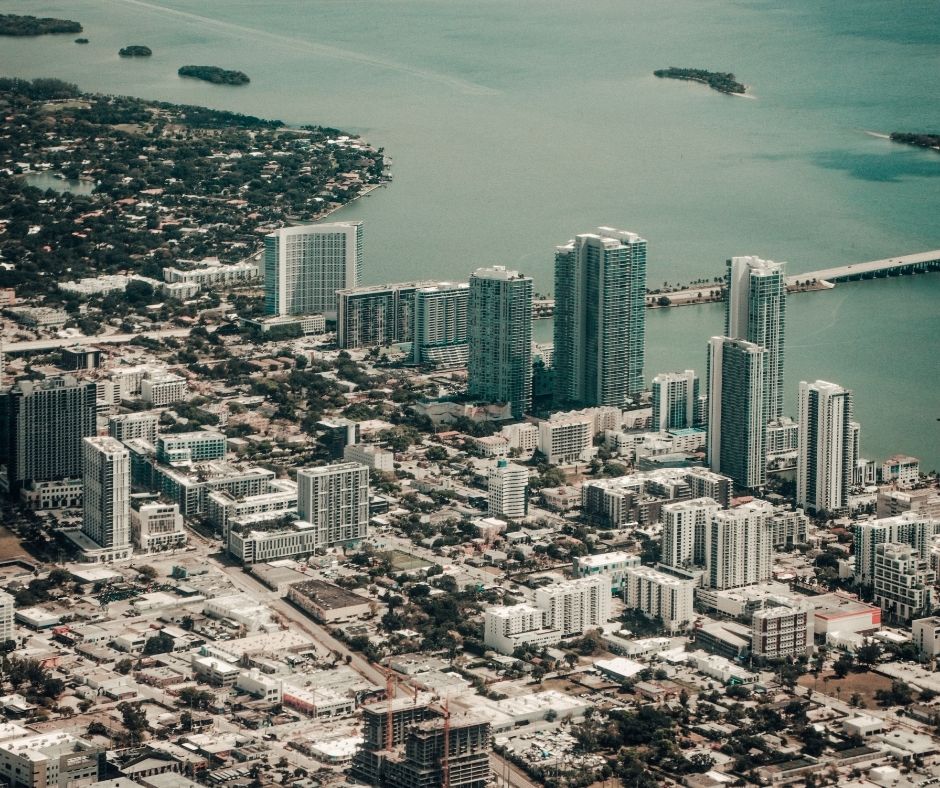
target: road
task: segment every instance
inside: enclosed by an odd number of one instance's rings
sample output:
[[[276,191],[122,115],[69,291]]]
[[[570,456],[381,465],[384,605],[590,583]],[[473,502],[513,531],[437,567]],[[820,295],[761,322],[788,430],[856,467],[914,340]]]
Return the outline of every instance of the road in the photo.
[[[511,788],[539,788],[539,786],[528,779],[520,769],[496,753],[490,753],[490,763],[496,785]]]
[[[177,338],[186,337],[190,334],[191,328],[174,328],[136,333],[115,334],[94,336],[76,335],[65,338],[57,338],[27,341],[5,344],[3,348],[4,353],[11,354],[17,353],[38,352],[77,345],[89,344],[93,345],[126,343],[136,338],[145,337],[157,340],[172,337]]]
[[[380,686],[385,686],[385,675],[376,667],[356,651],[351,650],[343,643],[335,638],[323,627],[298,610],[239,567],[219,566],[233,583],[244,591],[265,602],[285,620],[309,636],[318,644],[329,651],[338,653],[345,659],[349,660],[348,664],[368,681]]]

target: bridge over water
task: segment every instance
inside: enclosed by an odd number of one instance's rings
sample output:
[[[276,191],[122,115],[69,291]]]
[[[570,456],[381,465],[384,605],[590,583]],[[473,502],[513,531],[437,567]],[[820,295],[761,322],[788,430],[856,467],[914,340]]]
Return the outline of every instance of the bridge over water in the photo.
[[[926,272],[940,270],[940,249],[925,252],[825,269],[788,276],[788,286],[792,287],[808,281],[840,282]]]

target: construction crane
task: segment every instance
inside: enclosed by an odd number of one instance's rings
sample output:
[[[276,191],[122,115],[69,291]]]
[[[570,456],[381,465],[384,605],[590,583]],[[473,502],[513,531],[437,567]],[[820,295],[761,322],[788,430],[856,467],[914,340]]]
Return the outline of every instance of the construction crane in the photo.
[[[446,698],[442,705],[444,716],[444,732],[443,753],[441,765],[442,788],[450,788],[449,759],[450,729],[450,713]]]

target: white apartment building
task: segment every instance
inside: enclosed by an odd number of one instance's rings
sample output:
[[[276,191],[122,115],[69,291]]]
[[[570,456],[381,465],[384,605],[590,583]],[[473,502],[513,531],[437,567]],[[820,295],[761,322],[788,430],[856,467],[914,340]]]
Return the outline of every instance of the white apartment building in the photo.
[[[255,515],[238,520],[230,520],[226,538],[226,544],[229,554],[244,564],[249,565],[254,563],[285,559],[301,559],[314,554],[322,545],[320,541],[320,532],[311,523],[301,520],[294,520],[282,524],[265,515]]]
[[[179,262],[188,264],[193,263],[194,267],[185,269],[170,267],[163,268],[163,277],[165,282],[169,284],[183,283],[195,286],[196,290],[216,286],[225,286],[250,282],[259,278],[260,274],[260,268],[257,262],[250,260],[245,260],[238,263],[228,264],[220,263],[217,258],[209,258],[200,262],[183,260]]]
[[[926,561],[915,548],[909,545],[888,542],[877,546],[875,550],[874,583],[874,601],[895,621],[908,621],[912,618],[929,614],[933,609],[935,574],[928,566]]]
[[[864,584],[872,584],[874,579],[876,549],[878,545],[888,543],[901,543],[909,545],[915,549],[920,558],[926,560],[934,536],[940,533],[940,520],[924,516],[916,512],[909,511],[896,516],[864,522],[855,523],[854,538],[855,572],[857,581]]]
[[[100,548],[105,550],[97,560],[108,561],[129,557],[131,551],[131,535],[129,517],[130,473],[129,451],[120,442],[110,437],[92,437],[84,439],[83,506],[84,514],[82,532]]]
[[[14,598],[6,592],[0,591],[0,643],[14,639]]]
[[[894,455],[883,463],[880,470],[881,481],[886,484],[894,484],[901,488],[908,488],[917,483],[920,476],[919,459],[914,457],[899,455]]]
[[[689,369],[682,372],[660,373],[653,378],[651,385],[652,393],[653,429],[661,432],[698,426],[701,420],[697,413],[699,405],[699,380],[694,370]]]
[[[322,314],[330,319],[335,319],[337,314],[336,290],[354,287],[358,284],[362,269],[363,226],[361,222],[338,222],[313,225],[305,225],[281,228],[265,237],[264,272],[265,296],[265,314],[272,315]]]
[[[364,465],[353,462],[346,462],[299,470],[297,474],[298,490],[298,512],[300,519],[309,523],[316,529],[319,546],[324,547],[361,540],[366,536],[369,517],[369,469]]]
[[[551,418],[538,422],[538,448],[546,457],[549,464],[563,464],[588,461],[595,452],[593,445],[594,421],[589,415],[555,414]]]
[[[519,520],[525,518],[527,511],[527,506],[529,471],[525,467],[509,463],[505,460],[499,460],[497,466],[489,470],[488,479],[488,515],[492,517],[503,518],[511,520]]]
[[[268,515],[268,520],[287,514],[295,514],[297,509],[297,483],[288,479],[272,479],[264,485],[264,491],[257,494],[238,496],[222,490],[211,492],[206,497],[206,512],[209,523],[227,535],[229,521],[240,520],[257,515]]]
[[[838,513],[846,509],[849,489],[852,483],[857,455],[858,426],[852,421],[853,401],[852,392],[834,383],[818,380],[813,383],[801,382],[799,389],[799,453],[797,465],[797,505],[812,511]]]
[[[914,620],[912,624],[912,641],[919,651],[922,659],[934,658],[940,655],[940,617],[932,616]]]
[[[490,608],[484,612],[484,645],[502,654],[511,655],[519,646],[531,646],[536,649],[557,644],[562,638],[562,634],[559,630],[550,628],[545,626],[545,611],[540,608],[525,604]]]
[[[663,530],[662,534],[661,563],[668,566],[676,567],[705,566],[707,557],[705,553],[706,535],[712,516],[722,509],[720,504],[712,498],[702,497],[695,499],[671,503],[663,505],[660,515]]]
[[[724,589],[753,584],[769,579],[772,573],[773,531],[770,520],[773,514],[773,506],[765,501],[755,500],[732,509],[718,511],[713,514],[706,533],[706,566],[705,585],[714,589]]]
[[[130,518],[133,542],[142,551],[148,553],[159,552],[184,547],[187,541],[187,536],[178,504],[167,504],[148,497],[131,501]]]
[[[514,448],[518,450],[522,456],[529,457],[538,448],[539,432],[538,426],[529,422],[521,422],[512,424],[503,427],[500,434],[508,439],[510,448]]]
[[[196,462],[204,462],[224,458],[227,450],[227,439],[224,434],[216,431],[199,430],[185,433],[171,433],[159,435],[155,444],[157,462],[169,464],[188,464]]]
[[[573,574],[575,578],[591,577],[599,575],[609,578],[612,593],[620,594],[623,586],[626,570],[640,566],[640,556],[632,555],[622,551],[613,551],[611,552],[580,556],[575,556],[573,562]]]
[[[344,461],[358,463],[380,472],[394,472],[394,453],[377,445],[371,444],[358,443],[345,446],[343,452]]]
[[[793,600],[784,605],[765,607],[753,613],[751,625],[752,631],[751,651],[753,655],[772,659],[779,658],[794,658],[810,654],[813,650],[814,632],[814,607],[810,601]]]
[[[145,411],[111,416],[108,421],[108,432],[110,436],[122,442],[133,439],[143,439],[152,444],[156,442],[159,425],[159,413]]]
[[[170,372],[150,372],[140,380],[140,389],[141,399],[151,407],[162,407],[182,400],[186,397],[187,385],[185,378]]]
[[[563,637],[579,635],[590,629],[601,627],[608,622],[611,612],[611,596],[609,579],[602,576],[592,576],[568,581],[541,588],[536,591],[535,605],[546,612],[545,626],[561,631]]]
[[[69,788],[89,785],[99,780],[99,757],[103,749],[64,731],[53,731],[0,741],[0,779],[11,788]]]
[[[624,600],[627,607],[638,610],[651,619],[660,618],[668,632],[675,632],[687,629],[691,623],[694,613],[693,607],[695,582],[691,580],[682,579],[649,567],[637,566],[626,570],[624,581]]]
[[[469,283],[450,283],[446,282],[416,289],[414,297],[414,317],[412,351],[412,362],[416,364],[430,364],[440,368],[461,367],[467,364],[469,351],[468,338]]]

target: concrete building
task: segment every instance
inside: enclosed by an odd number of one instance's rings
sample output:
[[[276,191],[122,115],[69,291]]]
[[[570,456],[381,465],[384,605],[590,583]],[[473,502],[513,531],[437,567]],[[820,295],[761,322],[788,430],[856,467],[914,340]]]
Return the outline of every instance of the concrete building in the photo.
[[[96,434],[96,412],[97,388],[94,382],[80,382],[74,378],[66,376],[39,381],[19,381],[11,388],[0,394],[0,460],[7,465],[7,479],[12,490],[18,490],[27,483],[77,478],[82,475],[83,439]]]
[[[796,545],[806,543],[808,539],[809,519],[802,509],[791,510],[783,507],[776,507],[771,517],[771,525],[773,533],[773,546],[778,549],[791,549]]]
[[[527,422],[522,422],[504,426],[499,433],[508,439],[510,448],[514,448],[518,450],[522,456],[530,457],[534,451],[538,446],[539,434],[539,430],[537,425]]]
[[[703,497],[695,499],[666,504],[661,509],[662,536],[661,563],[671,567],[705,566],[707,561],[706,550],[706,539],[712,516],[722,508],[713,498]]]
[[[432,287],[437,283],[430,281],[388,284],[373,286],[351,287],[336,290],[337,324],[337,343],[340,348],[347,349],[366,347],[386,346],[401,342],[412,342],[414,334],[414,310],[416,290],[423,287]]]
[[[606,552],[591,555],[575,556],[573,560],[573,574],[575,578],[591,577],[598,575],[609,578],[612,593],[619,595],[622,591],[626,570],[640,566],[640,556],[619,551]]]
[[[799,388],[799,429],[800,439],[797,469],[797,504],[807,510],[837,514],[842,512],[847,508],[848,491],[851,486],[857,451],[858,427],[852,422],[853,408],[852,393],[836,384],[819,380],[814,383],[801,382]]]
[[[358,541],[366,536],[369,517],[369,470],[366,466],[350,462],[299,470],[297,474],[298,490],[298,513],[301,520],[311,524],[316,531],[319,546],[324,547]]]
[[[764,415],[763,424],[782,417],[784,396],[784,349],[787,286],[784,263],[763,260],[755,256],[732,257],[727,262],[727,286],[725,300],[725,336],[746,341],[767,349],[761,374],[764,378],[762,401]]]
[[[154,372],[147,373],[140,381],[140,389],[141,399],[151,407],[162,407],[185,399],[188,387],[185,378],[170,372]]]
[[[751,619],[752,632],[751,651],[753,655],[770,659],[807,657],[812,651],[814,640],[814,608],[811,602],[799,600],[788,600],[786,604],[769,606],[754,612]]]
[[[901,488],[908,488],[917,483],[920,477],[919,458],[902,455],[894,455],[883,463],[880,470],[880,480],[886,484],[894,484]]]
[[[484,645],[504,655],[511,655],[519,646],[530,646],[535,649],[557,644],[562,638],[562,631],[545,626],[545,611],[538,607],[526,604],[489,608],[484,611]]]
[[[548,419],[538,421],[538,448],[546,457],[549,464],[565,464],[588,461],[595,452],[593,448],[594,422],[590,416],[573,413],[555,413]]]
[[[156,444],[156,457],[158,462],[169,464],[189,464],[214,460],[224,458],[227,450],[227,443],[226,436],[220,432],[199,430],[191,432],[162,434],[157,437]]]
[[[469,351],[468,336],[468,313],[470,286],[466,283],[441,283],[420,288],[415,291],[412,354],[412,363],[432,365],[439,368],[460,367],[467,365]]]
[[[528,491],[529,471],[525,467],[509,463],[505,460],[500,460],[495,468],[490,469],[488,476],[488,513],[489,517],[505,518],[511,520],[519,520],[526,517],[528,504]]]
[[[536,590],[535,605],[546,612],[545,624],[547,628],[559,630],[564,638],[581,634],[590,629],[602,627],[608,622],[611,612],[611,596],[608,578],[599,576],[592,576],[550,585]]]
[[[343,452],[343,459],[348,462],[358,463],[380,472],[389,473],[394,471],[394,453],[375,444],[358,443],[345,446]]]
[[[220,263],[217,258],[209,258],[203,261],[179,260],[178,264],[186,267],[163,267],[163,280],[168,284],[186,284],[194,286],[197,292],[201,289],[226,287],[233,285],[239,285],[253,282],[259,278],[261,273],[258,263],[253,260],[245,260],[237,263],[227,264]]]
[[[693,620],[694,582],[673,576],[649,567],[637,566],[626,570],[624,582],[624,601],[627,607],[638,610],[651,619],[660,618],[668,632],[677,632],[688,628]]]
[[[33,510],[40,510],[82,507],[83,482],[82,478],[72,478],[52,481],[39,481],[27,482],[20,490],[20,501],[27,508]]]
[[[128,450],[116,439],[109,437],[90,437],[84,439],[83,506],[83,533],[103,551],[97,560],[110,561],[128,557],[132,550],[129,511],[130,483],[130,466]]]
[[[878,518],[892,517],[907,512],[911,512],[924,518],[940,520],[940,488],[934,487],[926,487],[921,489],[911,490],[879,489],[876,504]]]
[[[287,598],[299,607],[307,612],[315,619],[323,623],[331,623],[341,619],[355,618],[370,613],[370,600],[338,586],[319,580],[311,580],[293,584],[289,588]]]
[[[554,361],[556,396],[559,401],[595,405],[623,406],[644,388],[646,268],[647,242],[636,234],[608,227],[599,227],[596,232],[580,235],[555,251]]]
[[[99,759],[103,752],[101,748],[62,730],[10,739],[0,742],[0,778],[11,788],[69,788],[95,783],[99,778]]]
[[[187,540],[187,536],[178,504],[161,502],[155,496],[145,495],[131,496],[130,521],[133,542],[137,548],[146,553],[160,552],[185,547]]]
[[[755,500],[734,508],[713,513],[707,530],[705,583],[710,589],[725,589],[757,583],[770,579],[772,573],[773,533],[770,520],[773,514],[773,506],[765,501]]]
[[[532,278],[501,266],[476,269],[470,278],[468,325],[469,357],[468,362],[468,392],[470,397],[483,402],[506,403],[510,405],[513,418],[519,419],[530,409],[532,394]]]
[[[0,644],[14,639],[14,609],[15,605],[13,596],[3,591],[0,591]]]
[[[933,609],[935,574],[915,548],[909,545],[889,542],[877,545],[875,552],[874,575],[873,585],[875,601],[889,617],[896,621],[905,621],[929,614]]]
[[[264,272],[265,294],[265,314],[272,315],[322,314],[331,320],[337,317],[337,291],[357,286],[361,276],[363,227],[361,222],[339,222],[316,225],[305,225],[281,228],[265,237]]]
[[[206,512],[208,521],[223,533],[223,540],[227,539],[229,522],[243,520],[249,517],[257,516],[269,520],[274,520],[285,515],[296,514],[297,506],[297,483],[288,479],[272,479],[262,486],[262,491],[256,494],[237,495],[221,490],[210,492],[206,498]]]
[[[481,716],[451,714],[447,723],[442,719],[429,719],[410,727],[405,741],[403,757],[389,759],[386,764],[383,784],[391,788],[418,788],[441,785],[450,788],[484,788],[491,783],[492,771],[490,763],[491,743],[490,722]]]
[[[708,365],[708,403],[709,407],[707,452],[709,466],[712,471],[730,476],[738,487],[748,489],[762,488],[766,480],[766,425],[763,401],[765,379],[764,374],[767,352],[765,348],[747,341],[722,337],[712,337],[709,342]]]
[[[912,642],[917,647],[922,659],[932,659],[940,655],[940,617],[933,616],[917,619],[912,622]]]
[[[652,379],[652,428],[661,432],[670,430],[697,427],[701,425],[703,416],[700,412],[700,402],[699,379],[693,369],[680,372],[660,373]]]
[[[143,411],[139,412],[110,416],[108,422],[108,435],[122,442],[133,439],[143,439],[152,444],[156,443],[159,426],[159,413]]]
[[[875,559],[877,546],[886,543],[895,543],[906,544],[914,548],[920,558],[927,560],[930,546],[934,536],[940,533],[940,520],[921,516],[913,512],[907,512],[898,516],[856,523],[854,533],[855,574],[857,581],[863,584],[872,584],[875,576]]]

